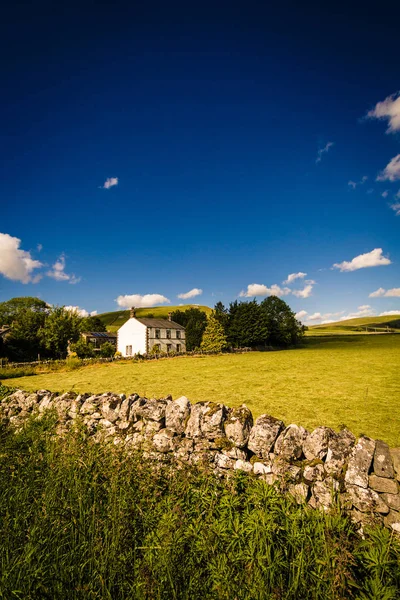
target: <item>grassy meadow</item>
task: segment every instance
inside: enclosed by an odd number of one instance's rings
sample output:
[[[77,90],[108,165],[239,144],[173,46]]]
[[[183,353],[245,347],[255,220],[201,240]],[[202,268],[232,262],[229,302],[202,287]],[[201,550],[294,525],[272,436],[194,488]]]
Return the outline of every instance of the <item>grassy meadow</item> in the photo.
[[[283,419],[286,424],[295,423],[311,429],[319,425],[326,425],[338,428],[345,425],[357,435],[363,433],[384,440],[392,446],[400,446],[400,335],[339,336],[310,338],[300,349],[241,354],[197,357],[179,357],[148,362],[123,361],[102,365],[94,365],[74,370],[17,378],[10,381],[11,386],[31,390],[46,388],[55,391],[101,392],[136,393],[146,396],[161,397],[171,393],[175,399],[184,394],[193,402],[205,400],[221,401],[231,407],[246,403],[256,417],[264,412]]]

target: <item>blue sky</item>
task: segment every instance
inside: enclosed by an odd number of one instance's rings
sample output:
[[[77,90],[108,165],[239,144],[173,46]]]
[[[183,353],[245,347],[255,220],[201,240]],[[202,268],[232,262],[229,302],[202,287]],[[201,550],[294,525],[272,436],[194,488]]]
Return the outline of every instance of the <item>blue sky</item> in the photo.
[[[251,2],[207,3],[127,3],[48,5],[42,3],[9,6],[2,16],[2,63],[1,126],[0,301],[23,295],[38,295],[50,303],[103,312],[132,304],[196,302],[213,306],[219,299],[226,304],[238,298],[279,294],[306,323],[333,320],[355,314],[378,314],[400,310],[400,162],[400,112],[397,26],[400,8],[390,1],[381,12],[360,3],[282,3]],[[193,290],[191,298],[177,298]],[[301,274],[285,284],[290,274]]]

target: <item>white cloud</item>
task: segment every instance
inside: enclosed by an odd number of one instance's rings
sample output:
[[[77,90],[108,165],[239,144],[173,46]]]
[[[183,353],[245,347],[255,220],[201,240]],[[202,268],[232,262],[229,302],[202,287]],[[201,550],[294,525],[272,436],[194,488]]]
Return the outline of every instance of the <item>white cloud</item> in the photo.
[[[119,178],[117,177],[109,177],[111,178],[107,178],[103,185],[104,186],[99,186],[104,189],[108,189],[114,186],[117,186],[119,182]]]
[[[248,297],[246,298],[261,296],[269,296],[273,295],[278,296],[284,296],[290,294],[291,290],[287,287],[283,288],[276,284],[273,284],[270,288],[262,284],[249,284],[246,291],[241,291],[239,295],[241,297]]]
[[[390,207],[394,212],[395,210],[396,216],[400,216],[400,202],[398,203],[397,203],[390,205]]]
[[[86,310],[77,306],[64,306],[65,310],[76,313],[80,316],[83,317],[93,316],[97,315],[97,311],[93,311],[89,312]]]
[[[384,198],[387,198],[389,194],[389,192],[390,191],[386,190],[380,195]]]
[[[177,297],[181,299],[188,299],[193,298],[202,294],[203,292],[203,290],[198,288],[193,288],[193,289],[185,293],[178,294]]]
[[[392,133],[400,130],[400,94],[397,93],[387,97],[384,101],[378,102],[374,108],[367,113],[367,117],[379,119],[387,119],[389,126],[385,133]]]
[[[37,251],[40,252],[41,252],[42,248],[43,250],[43,245],[39,243],[38,245],[37,243]]]
[[[300,320],[304,318],[308,313],[307,311],[303,310],[301,310],[295,314],[295,318],[298,320]]]
[[[362,185],[368,180],[368,176],[363,176],[360,181],[356,182],[352,180],[351,179],[348,183],[348,186],[352,187],[354,190],[357,186]]]
[[[321,162],[323,154],[327,153],[329,150],[334,144],[333,142],[328,142],[324,147],[318,150],[318,155],[316,161],[317,165],[320,161]]]
[[[378,181],[386,181],[388,180],[393,182],[400,179],[400,154],[394,156],[385,168],[379,174],[376,179]]]
[[[43,266],[41,262],[33,259],[29,251],[25,251],[20,248],[21,240],[6,233],[0,233],[0,273],[5,277],[14,281],[19,281],[23,283],[37,283],[41,277],[40,273],[33,277],[33,271]]]
[[[376,297],[400,297],[400,288],[394,288],[387,290],[384,289],[384,288],[380,288],[370,294],[369,293],[369,297],[375,298]]]
[[[302,290],[293,290],[292,293],[297,297],[303,298],[307,298],[311,296],[313,287],[311,284],[307,284]]]
[[[340,318],[341,321],[366,316],[374,316],[375,312],[370,305],[363,305],[359,306],[356,312],[350,313]]]
[[[373,190],[375,189],[372,188],[368,189],[366,193],[369,195],[373,193],[375,191]]]
[[[392,316],[392,315],[396,316],[400,316],[400,308],[399,310],[395,310],[387,311],[380,313],[379,316]]]
[[[344,310],[339,312],[333,313],[327,313],[321,314],[320,312],[316,312],[311,315],[307,318],[307,322],[319,321],[323,321],[324,322],[320,324],[334,322],[334,318],[333,320],[332,317],[339,317],[344,314]]]
[[[66,262],[64,253],[60,255],[60,256],[52,266],[51,270],[46,273],[47,276],[56,280],[57,281],[68,281],[68,283],[73,284],[79,283],[82,278],[77,277],[73,274],[67,274],[65,271]]]
[[[296,279],[300,279],[304,278],[307,274],[308,273],[299,272],[297,273],[293,273],[289,274],[286,280],[282,282],[284,283],[282,284],[289,284],[296,280]]]
[[[342,272],[347,271],[353,271],[364,268],[371,267],[387,265],[392,264],[389,258],[382,256],[383,249],[377,248],[370,252],[357,256],[350,261],[344,261],[341,263],[335,263],[332,267],[332,269],[337,268]]]
[[[170,303],[170,300],[164,296],[159,294],[147,294],[143,295],[137,294],[133,294],[131,295],[121,295],[116,298],[116,301],[119,306],[124,308],[137,307],[135,308],[150,307],[160,304]]]

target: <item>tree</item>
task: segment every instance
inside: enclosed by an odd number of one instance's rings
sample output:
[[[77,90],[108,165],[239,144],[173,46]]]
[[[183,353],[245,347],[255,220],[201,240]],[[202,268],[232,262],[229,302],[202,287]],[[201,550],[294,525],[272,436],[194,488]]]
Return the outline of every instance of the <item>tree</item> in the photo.
[[[110,358],[114,356],[116,349],[114,345],[110,342],[105,342],[105,343],[101,345],[99,354],[101,355],[99,356],[106,358]]]
[[[208,319],[207,325],[203,334],[203,338],[201,344],[201,349],[208,352],[220,352],[227,347],[227,341],[223,327],[216,316],[214,312],[212,312]]]
[[[185,327],[186,343],[186,349],[190,351],[200,347],[204,331],[207,325],[207,317],[206,313],[196,308],[191,308],[186,311],[177,310],[172,313],[172,320]]]
[[[229,317],[228,310],[221,301],[220,301],[215,304],[214,309],[214,313],[216,318],[220,323],[223,326],[225,335],[229,334],[228,333],[229,325]]]
[[[260,306],[255,299],[249,302],[235,302],[230,304],[228,319],[228,340],[231,345],[238,347],[253,347],[267,344],[268,329],[266,324],[261,317]]]
[[[67,350],[69,342],[77,342],[80,335],[80,325],[81,317],[75,312],[66,310],[64,307],[52,307],[49,312],[44,325],[40,330],[40,336],[43,344],[49,353],[56,358],[65,358],[67,354]]]
[[[72,352],[75,352],[80,359],[83,358],[91,358],[95,356],[94,350],[92,344],[87,343],[82,339],[80,339],[76,342],[71,344],[70,348]]]
[[[106,332],[106,327],[99,317],[95,316],[90,316],[86,317],[82,317],[79,328],[81,332]]]
[[[39,354],[44,354],[44,348],[41,342],[39,331],[43,326],[49,310],[48,304],[39,298],[31,297],[19,297],[0,303],[0,326],[7,325],[11,328],[8,334],[3,347],[3,354],[13,360],[23,360],[36,359]]]
[[[296,319],[295,315],[286,302],[276,296],[270,296],[261,302],[260,307],[262,321],[268,332],[268,344],[280,347],[285,347],[298,344],[303,339],[305,329],[303,325]]]

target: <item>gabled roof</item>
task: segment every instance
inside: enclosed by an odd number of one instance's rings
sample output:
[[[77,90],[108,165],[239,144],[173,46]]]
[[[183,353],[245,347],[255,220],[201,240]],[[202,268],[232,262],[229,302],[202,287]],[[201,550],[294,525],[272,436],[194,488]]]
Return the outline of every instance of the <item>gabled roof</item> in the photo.
[[[136,318],[137,322],[138,321],[147,327],[157,328],[162,329],[173,329],[186,330],[183,326],[173,321],[170,321],[166,319],[150,318]]]

